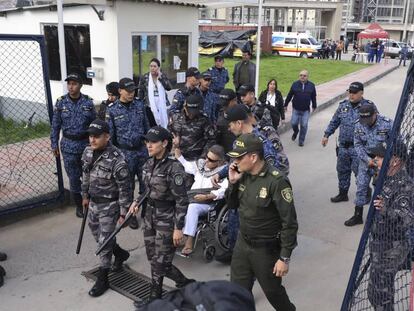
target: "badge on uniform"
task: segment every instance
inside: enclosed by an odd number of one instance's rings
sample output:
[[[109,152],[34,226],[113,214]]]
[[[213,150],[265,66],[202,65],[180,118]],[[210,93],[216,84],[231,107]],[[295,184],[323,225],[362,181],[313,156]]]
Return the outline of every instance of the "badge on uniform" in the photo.
[[[177,174],[176,176],[175,174],[174,181],[175,185],[180,186],[182,186],[184,181],[183,176],[181,174]]]
[[[246,188],[246,186],[242,184],[239,184],[239,186],[238,190],[240,191],[244,191]]]
[[[281,194],[283,198],[286,202],[291,203],[293,200],[293,196],[292,189],[290,188],[286,188],[281,191]]]
[[[123,179],[127,177],[128,177],[129,173],[127,168],[122,168],[119,172],[119,177]]]
[[[259,198],[265,199],[267,196],[268,195],[267,188],[263,187],[262,187],[259,192]]]

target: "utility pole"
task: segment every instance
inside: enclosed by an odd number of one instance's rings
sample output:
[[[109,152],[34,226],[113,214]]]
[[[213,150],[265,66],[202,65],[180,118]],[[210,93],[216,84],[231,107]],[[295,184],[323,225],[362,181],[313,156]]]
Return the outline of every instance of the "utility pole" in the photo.
[[[59,48],[60,60],[61,78],[62,82],[63,94],[67,91],[65,80],[67,76],[66,60],[65,39],[64,31],[63,10],[63,0],[57,0],[58,25],[58,38]]]
[[[257,41],[256,46],[256,68],[255,87],[256,93],[258,96],[259,92],[259,84],[260,64],[261,44],[261,36],[262,16],[262,10],[263,0],[259,0],[258,17]]]

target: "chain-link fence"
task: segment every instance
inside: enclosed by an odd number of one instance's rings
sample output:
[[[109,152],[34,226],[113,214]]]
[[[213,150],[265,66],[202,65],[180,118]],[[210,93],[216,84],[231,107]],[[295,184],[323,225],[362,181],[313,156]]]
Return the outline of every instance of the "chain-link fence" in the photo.
[[[41,205],[63,197],[63,189],[62,174],[60,163],[52,154],[50,148],[50,118],[52,111],[52,107],[44,40],[42,36],[0,35],[0,215],[9,212]]]
[[[412,63],[409,70],[394,122],[392,133],[387,143],[371,151],[371,156],[380,169],[378,178],[374,178],[376,186],[364,229],[341,310],[346,311],[350,310],[401,311],[413,311],[413,286],[412,281],[414,254],[413,250],[414,246],[414,68]]]

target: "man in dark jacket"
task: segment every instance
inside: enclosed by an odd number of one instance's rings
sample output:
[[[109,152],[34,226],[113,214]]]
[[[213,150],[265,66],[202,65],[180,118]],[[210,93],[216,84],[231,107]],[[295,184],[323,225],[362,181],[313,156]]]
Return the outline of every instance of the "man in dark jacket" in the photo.
[[[102,120],[105,120],[105,116],[107,107],[112,103],[113,103],[118,99],[119,95],[119,90],[118,92],[119,87],[119,83],[117,82],[110,82],[110,83],[106,85],[106,89],[108,97],[107,100],[103,100],[101,103],[99,107],[99,111],[97,113],[97,117]]]
[[[250,51],[245,50],[242,54],[242,60],[235,64],[234,68],[233,77],[233,81],[236,91],[243,85],[255,85],[256,65],[250,61],[252,56]]]
[[[292,140],[295,141],[299,132],[299,146],[303,147],[307,131],[309,118],[310,114],[310,106],[312,102],[312,112],[316,110],[317,105],[316,98],[316,89],[314,84],[310,81],[308,79],[309,74],[307,70],[302,70],[299,75],[299,79],[293,83],[285,101],[285,109],[287,109],[288,103],[292,100],[293,106],[291,122],[293,130]],[[300,124],[300,130],[298,129]]]

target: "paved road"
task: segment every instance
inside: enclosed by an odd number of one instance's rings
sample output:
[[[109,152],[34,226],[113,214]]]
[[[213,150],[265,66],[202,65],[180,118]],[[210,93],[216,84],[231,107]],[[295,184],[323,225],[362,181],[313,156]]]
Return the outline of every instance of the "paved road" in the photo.
[[[284,281],[291,299],[301,311],[313,310],[326,311],[339,310],[362,227],[347,228],[342,224],[353,212],[352,202],[333,205],[329,201],[329,197],[337,193],[334,147],[336,138],[331,138],[328,147],[324,149],[319,144],[323,131],[335,110],[334,106],[320,112],[312,117],[305,147],[300,148],[290,140],[291,132],[281,135],[291,163],[291,175],[299,221],[299,245],[294,252],[289,274]],[[133,310],[130,300],[110,290],[99,299],[91,299],[86,293],[93,284],[80,276],[81,272],[92,268],[97,264],[97,260],[93,255],[95,245],[88,230],[85,236],[83,248],[79,256],[74,255],[80,222],[74,216],[74,209],[58,210],[0,228],[0,248],[9,254],[9,260],[3,264],[8,273],[5,286],[0,289],[0,310],[113,310],[115,305],[118,310]],[[405,69],[399,69],[365,89],[366,97],[375,101],[380,111],[388,116],[393,117],[398,104],[404,79]],[[176,258],[175,262],[187,275],[200,280],[229,279],[229,268],[216,262],[205,264],[201,255],[198,251],[192,259]],[[126,229],[121,232],[119,240],[122,245],[128,248],[138,247],[128,262],[135,269],[148,275],[150,269],[145,257],[141,231]],[[255,287],[254,292],[258,310],[263,311],[272,310],[260,289]],[[355,198],[352,190],[351,199]]]

